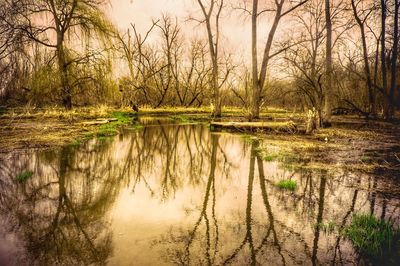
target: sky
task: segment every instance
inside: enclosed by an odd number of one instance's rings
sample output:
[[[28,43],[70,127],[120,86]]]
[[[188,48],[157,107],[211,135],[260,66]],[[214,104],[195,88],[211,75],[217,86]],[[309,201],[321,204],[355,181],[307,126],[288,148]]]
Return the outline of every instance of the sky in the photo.
[[[185,36],[194,37],[204,36],[205,30],[205,26],[189,20],[191,16],[195,18],[201,19],[202,15],[201,11],[196,0],[112,0],[109,15],[111,19],[121,30],[125,30],[129,27],[131,23],[135,24],[139,32],[145,33],[150,28],[152,19],[159,19],[163,13],[173,16],[177,16]],[[222,30],[221,43],[223,43],[225,48],[231,52],[241,50],[241,52],[250,52],[250,21],[242,16],[238,16],[238,14],[233,14],[229,7],[223,15],[221,26]]]

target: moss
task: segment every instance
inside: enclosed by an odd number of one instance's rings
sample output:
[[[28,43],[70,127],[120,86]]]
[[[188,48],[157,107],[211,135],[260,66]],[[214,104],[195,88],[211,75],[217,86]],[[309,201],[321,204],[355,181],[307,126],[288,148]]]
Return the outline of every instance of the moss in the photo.
[[[374,216],[370,214],[357,214],[353,216],[353,217],[350,225],[345,228],[342,232],[343,235],[352,242],[354,247],[363,254],[371,256],[382,256],[386,251],[390,251],[392,247],[394,238],[399,232],[393,229],[393,223],[383,220],[379,219]]]
[[[288,190],[293,191],[295,190],[297,186],[297,182],[294,180],[288,179],[290,180],[282,180],[275,184],[279,188]]]
[[[33,176],[33,172],[31,171],[26,171],[24,172],[23,172],[19,174],[15,177],[15,180],[21,183],[28,181],[26,180]]]

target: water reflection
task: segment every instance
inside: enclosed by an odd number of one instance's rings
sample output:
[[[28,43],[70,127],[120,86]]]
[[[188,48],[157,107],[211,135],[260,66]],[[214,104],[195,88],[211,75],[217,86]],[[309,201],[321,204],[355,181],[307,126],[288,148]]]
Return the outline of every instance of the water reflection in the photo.
[[[164,264],[195,265],[255,265],[267,263],[277,265],[310,264],[308,265],[358,263],[362,259],[337,232],[328,234],[315,225],[334,221],[339,230],[349,222],[353,213],[370,212],[399,223],[399,198],[382,193],[386,187],[399,188],[398,184],[373,176],[345,171],[339,168],[333,175],[324,170],[309,170],[289,171],[276,162],[264,162],[257,151],[260,145],[258,141],[247,143],[237,136],[212,134],[204,125],[175,125],[168,121],[144,120],[146,126],[140,130],[127,130],[117,137],[107,140],[93,140],[80,147],[67,147],[57,151],[15,155],[0,164],[0,214],[2,228],[0,234],[4,244],[0,245],[0,264],[37,265],[67,264],[72,265],[156,265]],[[281,179],[295,179],[299,185],[294,193],[276,188],[275,183]],[[15,175],[29,169],[35,173],[26,183],[16,182]]]

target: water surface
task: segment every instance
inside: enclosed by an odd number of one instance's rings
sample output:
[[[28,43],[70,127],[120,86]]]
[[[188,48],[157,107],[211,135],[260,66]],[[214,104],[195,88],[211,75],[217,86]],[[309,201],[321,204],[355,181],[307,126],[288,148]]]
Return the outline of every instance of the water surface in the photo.
[[[92,140],[79,147],[66,147],[59,150],[10,155],[0,166],[0,264],[5,265],[187,265],[249,265],[253,264],[284,265],[354,264],[363,263],[363,259],[337,231],[349,223],[354,213],[371,213],[399,224],[400,200],[396,195],[389,196],[379,193],[380,186],[400,188],[398,183],[375,176],[347,171],[338,166],[334,173],[321,169],[290,169],[278,162],[264,162],[257,151],[261,143],[246,141],[238,135],[211,133],[205,125],[180,125],[165,121],[141,118],[145,127],[139,130],[127,129],[117,136],[104,140]],[[298,187],[294,192],[279,189],[274,184],[279,181],[290,178],[297,181]],[[333,222],[338,229],[332,233],[321,231],[316,224]],[[24,183],[15,181],[16,175],[29,170],[35,174]]]

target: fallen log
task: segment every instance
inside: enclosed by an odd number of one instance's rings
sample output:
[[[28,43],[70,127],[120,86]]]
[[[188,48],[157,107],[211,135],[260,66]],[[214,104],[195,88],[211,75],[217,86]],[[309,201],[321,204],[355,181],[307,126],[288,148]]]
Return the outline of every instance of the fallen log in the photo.
[[[211,129],[216,130],[226,129],[227,130],[235,131],[262,132],[275,132],[294,133],[298,132],[297,124],[292,121],[287,122],[211,122],[210,125]]]
[[[107,120],[97,120],[95,121],[91,121],[81,122],[81,125],[85,126],[92,125],[97,125],[106,124],[110,122]]]
[[[110,122],[118,121],[118,119],[116,118],[98,118],[95,120],[100,121],[108,120],[106,121]]]
[[[106,124],[110,122],[114,122],[119,120],[116,118],[99,118],[94,121],[91,121],[81,122],[81,125],[85,126],[92,125],[97,125]]]

